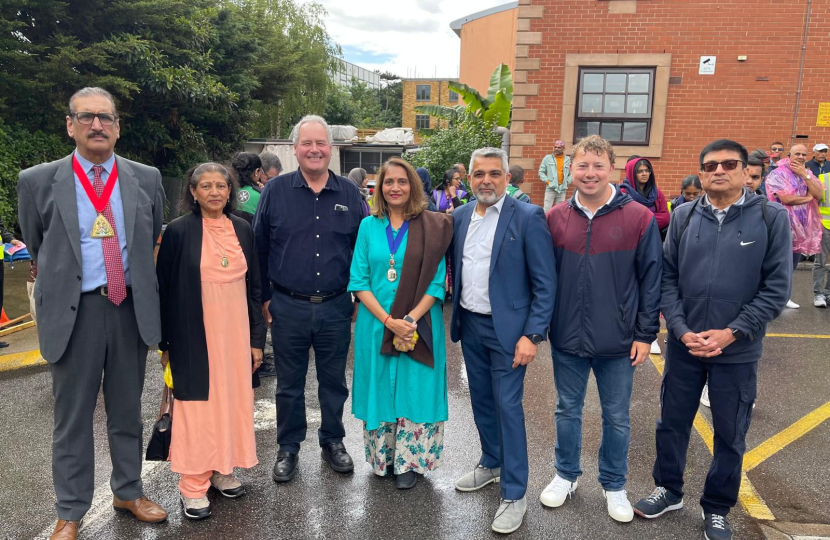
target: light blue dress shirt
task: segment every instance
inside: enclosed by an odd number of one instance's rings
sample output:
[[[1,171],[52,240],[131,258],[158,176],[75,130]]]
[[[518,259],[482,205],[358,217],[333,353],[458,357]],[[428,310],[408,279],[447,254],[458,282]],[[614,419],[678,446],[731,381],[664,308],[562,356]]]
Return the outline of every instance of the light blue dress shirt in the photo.
[[[102,240],[90,237],[93,224],[98,214],[88,196],[77,175],[73,175],[75,179],[75,189],[80,232],[82,267],[82,277],[81,292],[89,292],[98,287],[107,285],[107,281],[104,257],[103,253]],[[126,286],[131,286],[123,209],[120,186],[114,186],[109,203],[113,214],[124,268]],[[88,177],[90,184],[94,182],[93,163],[82,157],[76,150],[75,156]],[[102,182],[106,185],[115,162],[115,153],[108,160],[101,164],[104,169],[101,175]]]

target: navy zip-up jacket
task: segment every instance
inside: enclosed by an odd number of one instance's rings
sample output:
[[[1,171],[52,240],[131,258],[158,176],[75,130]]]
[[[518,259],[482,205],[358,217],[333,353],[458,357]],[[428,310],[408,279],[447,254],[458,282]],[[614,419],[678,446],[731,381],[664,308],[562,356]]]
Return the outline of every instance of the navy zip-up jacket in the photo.
[[[721,225],[709,206],[703,206],[701,198],[693,204],[684,204],[673,213],[664,248],[661,309],[666,320],[670,338],[677,340],[686,333],[730,328],[742,331],[746,337],[724,348],[721,355],[699,360],[714,363],[741,363],[758,361],[762,353],[762,340],[766,331],[766,325],[782,312],[790,296],[792,279],[792,239],[786,210],[778,203],[768,202],[765,222],[762,205],[763,198],[745,189],[745,203],[739,206],[731,206]],[[681,230],[691,211],[693,213],[682,236]]]
[[[652,344],[659,329],[660,284],[662,265],[662,250],[659,231],[652,212],[618,190],[611,203],[599,210],[591,221],[572,199],[567,204],[557,205],[548,212],[547,221],[554,243],[558,283],[555,307],[550,331],[552,348],[581,357],[615,359],[629,356],[633,341]]]

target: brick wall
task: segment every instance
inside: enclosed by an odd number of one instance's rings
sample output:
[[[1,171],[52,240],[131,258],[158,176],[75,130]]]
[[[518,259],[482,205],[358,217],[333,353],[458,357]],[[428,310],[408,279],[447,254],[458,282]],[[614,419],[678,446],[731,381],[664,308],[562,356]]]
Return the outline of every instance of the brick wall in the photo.
[[[403,79],[402,127],[409,127],[415,130],[415,117],[417,113],[414,111],[414,107],[422,105],[434,105],[455,106],[464,103],[459,99],[450,103],[449,96],[449,80],[445,79],[438,80],[418,79]],[[430,101],[416,101],[416,90],[418,85],[430,85],[431,89],[430,94]],[[434,129],[438,127],[438,119],[434,117],[430,117],[430,128]],[[441,125],[446,125],[446,121],[441,121]],[[416,131],[416,141],[420,140]]]
[[[731,138],[742,142],[750,151],[756,148],[768,149],[772,141],[781,140],[790,148],[807,0],[730,0],[723,2],[689,0],[519,0],[516,55],[515,96],[512,130],[511,162],[527,168],[525,189],[538,204],[543,201],[544,186],[538,179],[536,169],[562,131],[565,55],[586,54],[671,54],[663,144],[658,157],[652,158],[659,187],[668,197],[679,194],[679,184],[687,174],[696,174],[699,150],[716,138]],[[830,128],[815,127],[818,103],[830,100],[830,0],[813,0],[796,133],[808,135],[809,149],[817,142],[830,142]],[[717,55],[716,75],[698,75],[700,55]],[[744,63],[737,60],[739,54],[748,56]]]

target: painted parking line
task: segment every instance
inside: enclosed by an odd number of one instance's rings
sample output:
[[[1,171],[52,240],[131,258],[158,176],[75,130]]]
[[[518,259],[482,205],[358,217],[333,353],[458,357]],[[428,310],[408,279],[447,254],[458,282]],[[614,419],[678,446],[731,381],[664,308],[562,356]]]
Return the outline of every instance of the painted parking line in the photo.
[[[744,457],[743,466],[744,471],[750,471],[762,463],[767,459],[793,442],[802,437],[830,418],[830,401],[822,406],[803,417],[787,428],[746,453]]]
[[[750,516],[759,520],[774,520],[775,518],[772,512],[752,485],[744,471],[742,474],[742,480],[739,492],[738,498],[745,512]],[[713,444],[713,430],[708,421],[698,412],[695,417],[693,425],[695,429],[700,435],[708,449],[710,454],[714,455]],[[651,361],[662,376],[664,370],[665,362],[661,355],[652,354],[650,357]]]
[[[39,350],[19,352],[0,356],[0,372],[8,371],[30,366],[39,365],[45,365],[46,361],[42,358]]]

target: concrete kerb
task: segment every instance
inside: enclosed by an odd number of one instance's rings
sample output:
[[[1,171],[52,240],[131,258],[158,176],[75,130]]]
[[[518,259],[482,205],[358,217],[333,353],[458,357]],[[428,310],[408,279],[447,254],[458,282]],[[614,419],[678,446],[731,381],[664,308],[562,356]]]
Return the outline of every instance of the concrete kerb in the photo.
[[[786,522],[767,522],[760,525],[761,528],[767,540],[830,540],[830,525],[824,524],[809,524]]]

